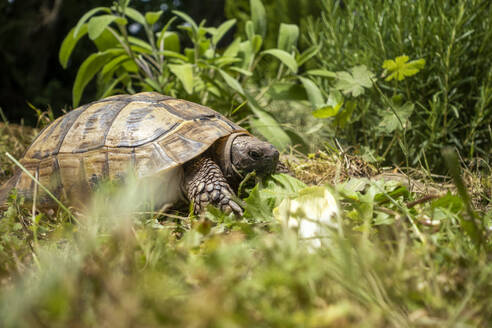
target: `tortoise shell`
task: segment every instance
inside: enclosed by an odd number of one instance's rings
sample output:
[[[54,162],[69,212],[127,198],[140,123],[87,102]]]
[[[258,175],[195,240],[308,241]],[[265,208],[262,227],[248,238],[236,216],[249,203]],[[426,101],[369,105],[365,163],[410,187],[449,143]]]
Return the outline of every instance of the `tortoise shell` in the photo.
[[[187,101],[178,99],[152,92],[146,92],[133,95],[120,95],[93,102],[73,110],[56,120],[43,130],[28,149],[21,161],[22,165],[57,197],[68,198],[78,197],[79,193],[89,191],[103,179],[113,179],[124,176],[130,165],[139,177],[153,176],[180,166],[203,153],[220,138],[245,130],[210,108]],[[29,176],[19,171],[9,184],[28,199],[31,199],[35,183]],[[52,206],[52,200],[47,194],[40,193],[37,202],[42,208]]]

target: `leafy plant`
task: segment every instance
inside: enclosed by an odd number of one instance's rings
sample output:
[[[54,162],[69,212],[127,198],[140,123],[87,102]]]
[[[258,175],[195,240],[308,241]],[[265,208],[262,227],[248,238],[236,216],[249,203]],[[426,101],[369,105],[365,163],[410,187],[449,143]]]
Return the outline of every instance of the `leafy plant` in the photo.
[[[236,23],[235,19],[228,20],[217,27],[206,27],[204,21],[198,24],[184,12],[174,11],[175,16],[161,27],[159,20],[163,11],[142,14],[128,6],[130,1],[121,1],[110,7],[97,7],[83,15],[76,26],[69,32],[61,47],[59,55],[61,64],[66,67],[74,47],[84,35],[88,35],[99,51],[91,55],[80,65],[73,88],[73,105],[77,106],[88,83],[97,76],[98,97],[105,97],[120,92],[156,91],[176,97],[188,99],[211,106],[225,113],[230,111],[232,104],[240,104],[247,100],[249,110],[256,116],[249,120],[250,125],[262,134],[271,142],[281,149],[292,143],[289,135],[281,129],[277,121],[263,109],[265,103],[260,105],[261,97],[277,82],[295,78],[299,69],[306,61],[306,54],[295,54],[299,31],[296,25],[282,24],[277,48],[262,50],[266,23],[265,10],[260,0],[255,0],[251,7],[252,19],[246,22],[246,37],[237,36],[233,42],[224,49],[219,49],[218,44],[224,36]],[[278,66],[277,76],[264,78],[260,68],[266,60],[271,65],[272,59]],[[127,29],[131,20],[145,31],[146,40],[132,36]],[[185,23],[177,27],[182,33],[172,30],[173,23],[180,20]],[[192,46],[188,47],[180,40],[184,33]],[[246,116],[244,111],[238,114]]]
[[[489,30],[492,23],[491,8],[485,1],[472,1],[455,4],[445,0],[364,2],[350,0],[323,2],[322,18],[310,19],[304,36],[319,49],[314,58],[315,66],[326,71],[335,72],[363,65],[384,79],[373,79],[377,84],[354,102],[353,109],[342,123],[349,124],[350,129],[338,129],[341,120],[332,119],[324,131],[326,136],[335,136],[350,145],[361,143],[369,145],[386,160],[401,165],[421,165],[426,168],[445,170],[441,155],[441,147],[453,144],[467,159],[476,156],[490,158],[490,134],[489,127],[492,116],[490,78],[491,72],[488,60],[492,53]],[[344,73],[344,82],[315,76],[313,81],[320,90],[328,90],[334,86],[342,87],[345,81],[353,81]],[[401,116],[397,125],[388,122],[391,113]],[[402,131],[395,136],[396,129]],[[345,100],[345,104],[353,103]]]

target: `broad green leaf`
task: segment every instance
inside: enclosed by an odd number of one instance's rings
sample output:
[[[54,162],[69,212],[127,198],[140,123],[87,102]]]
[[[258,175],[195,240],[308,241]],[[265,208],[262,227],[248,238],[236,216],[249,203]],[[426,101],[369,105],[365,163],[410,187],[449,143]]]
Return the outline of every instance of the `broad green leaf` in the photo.
[[[376,75],[370,71],[369,71],[365,65],[360,65],[350,69],[350,72],[337,72],[337,81],[335,87],[340,90],[345,94],[352,94],[353,97],[356,97],[364,93],[364,88],[368,88],[372,87],[372,81]]]
[[[231,19],[223,23],[217,28],[216,32],[213,36],[212,39],[212,43],[215,45],[219,44],[218,43],[223,37],[236,23],[236,19]]]
[[[224,71],[223,70],[219,70],[219,72],[224,80],[228,86],[242,95],[244,95],[244,91],[241,85],[238,81],[238,80],[234,78]]]
[[[100,16],[92,17],[89,22],[88,25],[88,34],[90,39],[93,40],[97,39],[106,28],[109,25],[114,21],[121,18],[117,16],[113,15],[102,15]]]
[[[307,187],[304,183],[297,179],[286,174],[274,174],[267,178],[262,185],[258,184],[251,191],[245,201],[246,205],[245,210],[245,216],[263,220],[272,220],[272,210],[282,202],[282,200],[288,197],[295,197],[299,191]]]
[[[265,37],[266,33],[267,25],[266,16],[266,12],[261,0],[250,0],[251,18],[253,22],[254,26],[254,30],[256,34],[258,34],[263,37]]]
[[[163,12],[161,9],[160,11],[152,12],[147,12],[145,15],[145,19],[148,24],[151,25],[155,24],[159,19],[163,13]]]
[[[77,37],[79,32],[86,21],[94,15],[99,12],[105,12],[109,14],[111,14],[111,12],[110,8],[104,7],[97,7],[91,10],[90,10],[85,14],[84,14],[78,22],[74,29],[74,33],[73,35],[75,39]]]
[[[188,15],[183,12],[175,10],[171,11],[176,15],[182,18],[185,22],[189,23],[192,28],[194,32],[194,33],[198,33],[198,27],[194,20]]]
[[[253,59],[254,53],[253,54],[252,44],[250,40],[246,40],[248,41],[241,42],[239,45],[239,51],[238,56],[243,59],[242,68],[245,69],[249,69],[249,67]]]
[[[105,64],[109,62],[113,57],[123,54],[125,50],[113,49],[103,52],[101,52],[90,55],[82,64],[79,68],[76,77],[73,88],[73,107],[78,107],[81,97],[86,86]]]
[[[97,48],[99,52],[102,52],[108,50],[112,48],[117,48],[121,47],[121,45],[114,35],[109,31],[113,28],[107,27],[100,35],[99,37],[94,40],[93,41]]]
[[[131,59],[127,54],[123,54],[114,58],[106,64],[104,66],[102,70],[101,71],[101,75],[103,79],[109,74],[113,74],[111,73],[121,64],[126,61],[131,60]]]
[[[280,25],[278,38],[277,47],[278,48],[285,51],[290,53],[295,46],[296,48],[299,35],[299,27],[294,24],[287,24],[281,23]]]
[[[176,17],[172,17],[165,25],[162,29],[157,35],[158,36],[157,43],[158,47],[160,47],[162,41],[166,36],[167,31],[172,23],[177,19]],[[178,40],[178,46],[179,44],[179,38]],[[171,33],[175,33],[173,32],[168,32]]]
[[[254,35],[252,39],[251,40],[252,49],[255,55],[257,53],[261,50],[261,48],[263,41],[262,37],[259,35]]]
[[[332,117],[337,115],[341,108],[343,104],[343,98],[338,98],[337,96],[332,93],[328,98],[328,100],[326,104],[312,112],[312,115],[317,118],[327,118]]]
[[[79,29],[79,33],[75,37],[75,28],[72,28],[63,41],[59,53],[59,61],[63,68],[67,68],[68,61],[73,50],[78,41],[87,33],[87,24],[83,24]]]
[[[396,79],[399,81],[403,80],[406,77],[414,75],[418,73],[425,65],[425,60],[421,59],[408,62],[409,58],[408,56],[400,56],[395,58],[395,60],[385,60],[382,66],[385,70],[384,75],[390,72],[390,75],[385,78],[386,81],[390,81]]]
[[[126,7],[125,10],[124,14],[135,21],[136,22],[144,26],[146,25],[146,20],[144,16],[138,11],[130,7]]]
[[[272,85],[268,92],[268,93],[273,100],[288,101],[298,101],[307,100],[307,94],[305,89],[302,85],[294,83],[282,82],[277,82]]]
[[[261,134],[280,151],[284,150],[292,143],[290,138],[288,134],[283,130],[278,122],[269,114],[260,107],[252,95],[246,94],[246,96],[250,108],[256,116],[256,118],[251,118],[250,121],[251,126]]]
[[[406,126],[409,118],[413,112],[415,107],[413,103],[408,102],[400,106],[393,104],[392,106],[398,117],[395,114],[392,110],[387,110],[382,114],[382,118],[378,126],[379,129],[387,134],[391,133],[396,130],[403,130],[404,126],[407,127]],[[404,125],[402,127],[402,122]]]
[[[193,65],[191,64],[170,64],[168,66],[170,70],[182,83],[185,89],[185,90],[188,94],[192,94],[193,92]]]
[[[160,49],[172,51],[179,53],[180,51],[180,42],[178,34],[174,32],[164,32],[164,33],[163,37],[159,37],[158,44],[158,46]],[[163,42],[162,46],[161,42]]]
[[[298,79],[299,78],[303,85],[306,91],[307,95],[308,98],[311,103],[313,108],[315,109],[321,107],[324,103],[324,99],[322,94],[320,90],[316,85],[314,82],[307,78],[301,77],[299,75]]]
[[[236,57],[239,51],[240,47],[241,38],[239,37],[238,37],[234,39],[234,40],[226,49],[223,54],[224,57]]]
[[[337,76],[338,75],[334,72],[322,69],[314,69],[312,70],[308,70],[306,73],[309,75],[319,76],[323,77],[336,78]]]
[[[283,50],[277,49],[270,49],[263,51],[262,54],[268,54],[274,56],[278,59],[285,65],[294,73],[297,73],[298,68],[297,63],[293,55],[292,55],[288,53]]]

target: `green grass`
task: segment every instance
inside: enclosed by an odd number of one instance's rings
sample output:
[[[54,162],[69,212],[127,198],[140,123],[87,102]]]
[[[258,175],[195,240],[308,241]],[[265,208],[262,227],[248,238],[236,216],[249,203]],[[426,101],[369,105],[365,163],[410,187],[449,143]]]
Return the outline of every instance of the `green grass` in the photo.
[[[9,209],[0,220],[0,321],[2,327],[129,326],[168,327],[318,327],[333,326],[356,327],[401,327],[410,326],[469,327],[488,326],[492,321],[492,276],[490,230],[490,185],[472,193],[481,241],[464,229],[466,201],[450,193],[427,199],[417,190],[424,185],[434,196],[445,190],[443,186],[424,179],[412,180],[413,188],[397,182],[352,177],[366,167],[366,173],[376,173],[359,159],[319,152],[316,156],[297,160],[292,166],[295,174],[308,183],[331,183],[342,208],[341,225],[338,229],[327,228],[320,248],[312,248],[291,229],[282,224],[287,218],[273,208],[281,205],[286,196],[302,201],[310,197],[303,184],[285,176],[279,176],[253,191],[245,201],[246,216],[239,221],[212,211],[205,218],[163,217],[151,214],[139,214],[140,193],[133,186],[114,192],[101,191],[89,212],[76,214],[77,224],[62,212],[32,217],[30,212],[17,206],[20,200],[13,200]],[[476,174],[463,173],[469,187],[479,185]],[[302,208],[292,216],[304,217],[310,209]]]
[[[490,144],[491,134],[490,127],[492,116],[491,70],[489,59],[492,54],[492,15],[489,1],[476,0],[470,1],[425,0],[359,1],[326,1],[320,18],[308,20],[307,29],[303,35],[306,43],[318,45],[321,49],[312,63],[313,68],[321,67],[333,71],[345,71],[357,65],[365,65],[376,74],[375,80],[377,88],[370,89],[365,95],[358,97],[348,127],[336,130],[335,136],[350,145],[362,144],[368,146],[387,162],[414,167],[417,165],[444,173],[445,166],[441,156],[441,147],[454,146],[465,159],[483,158],[488,163],[491,152]],[[416,75],[399,82],[383,80],[383,62],[404,55],[409,56],[410,60],[425,59],[425,67]],[[390,108],[388,97],[393,103],[408,103],[414,106],[406,129],[388,130],[384,120]],[[316,82],[328,93],[333,86],[329,79],[320,79]],[[327,122],[326,129],[333,137],[337,122]]]

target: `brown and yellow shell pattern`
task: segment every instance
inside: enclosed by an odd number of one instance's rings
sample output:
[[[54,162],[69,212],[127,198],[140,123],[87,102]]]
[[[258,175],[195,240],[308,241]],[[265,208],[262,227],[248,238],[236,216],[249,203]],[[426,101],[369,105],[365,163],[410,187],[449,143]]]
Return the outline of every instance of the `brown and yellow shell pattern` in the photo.
[[[208,149],[215,141],[232,133],[245,130],[210,108],[190,102],[166,96],[153,92],[146,92],[133,95],[120,95],[93,102],[73,110],[59,118],[43,130],[28,149],[20,162],[26,168],[59,198],[73,198],[91,190],[103,179],[114,179],[123,176],[130,166],[134,168],[138,176],[143,177],[155,175],[179,166],[198,156]],[[34,181],[20,170],[9,184],[29,199],[33,197]],[[41,207],[52,207],[52,200],[48,195],[40,193],[37,202]]]

